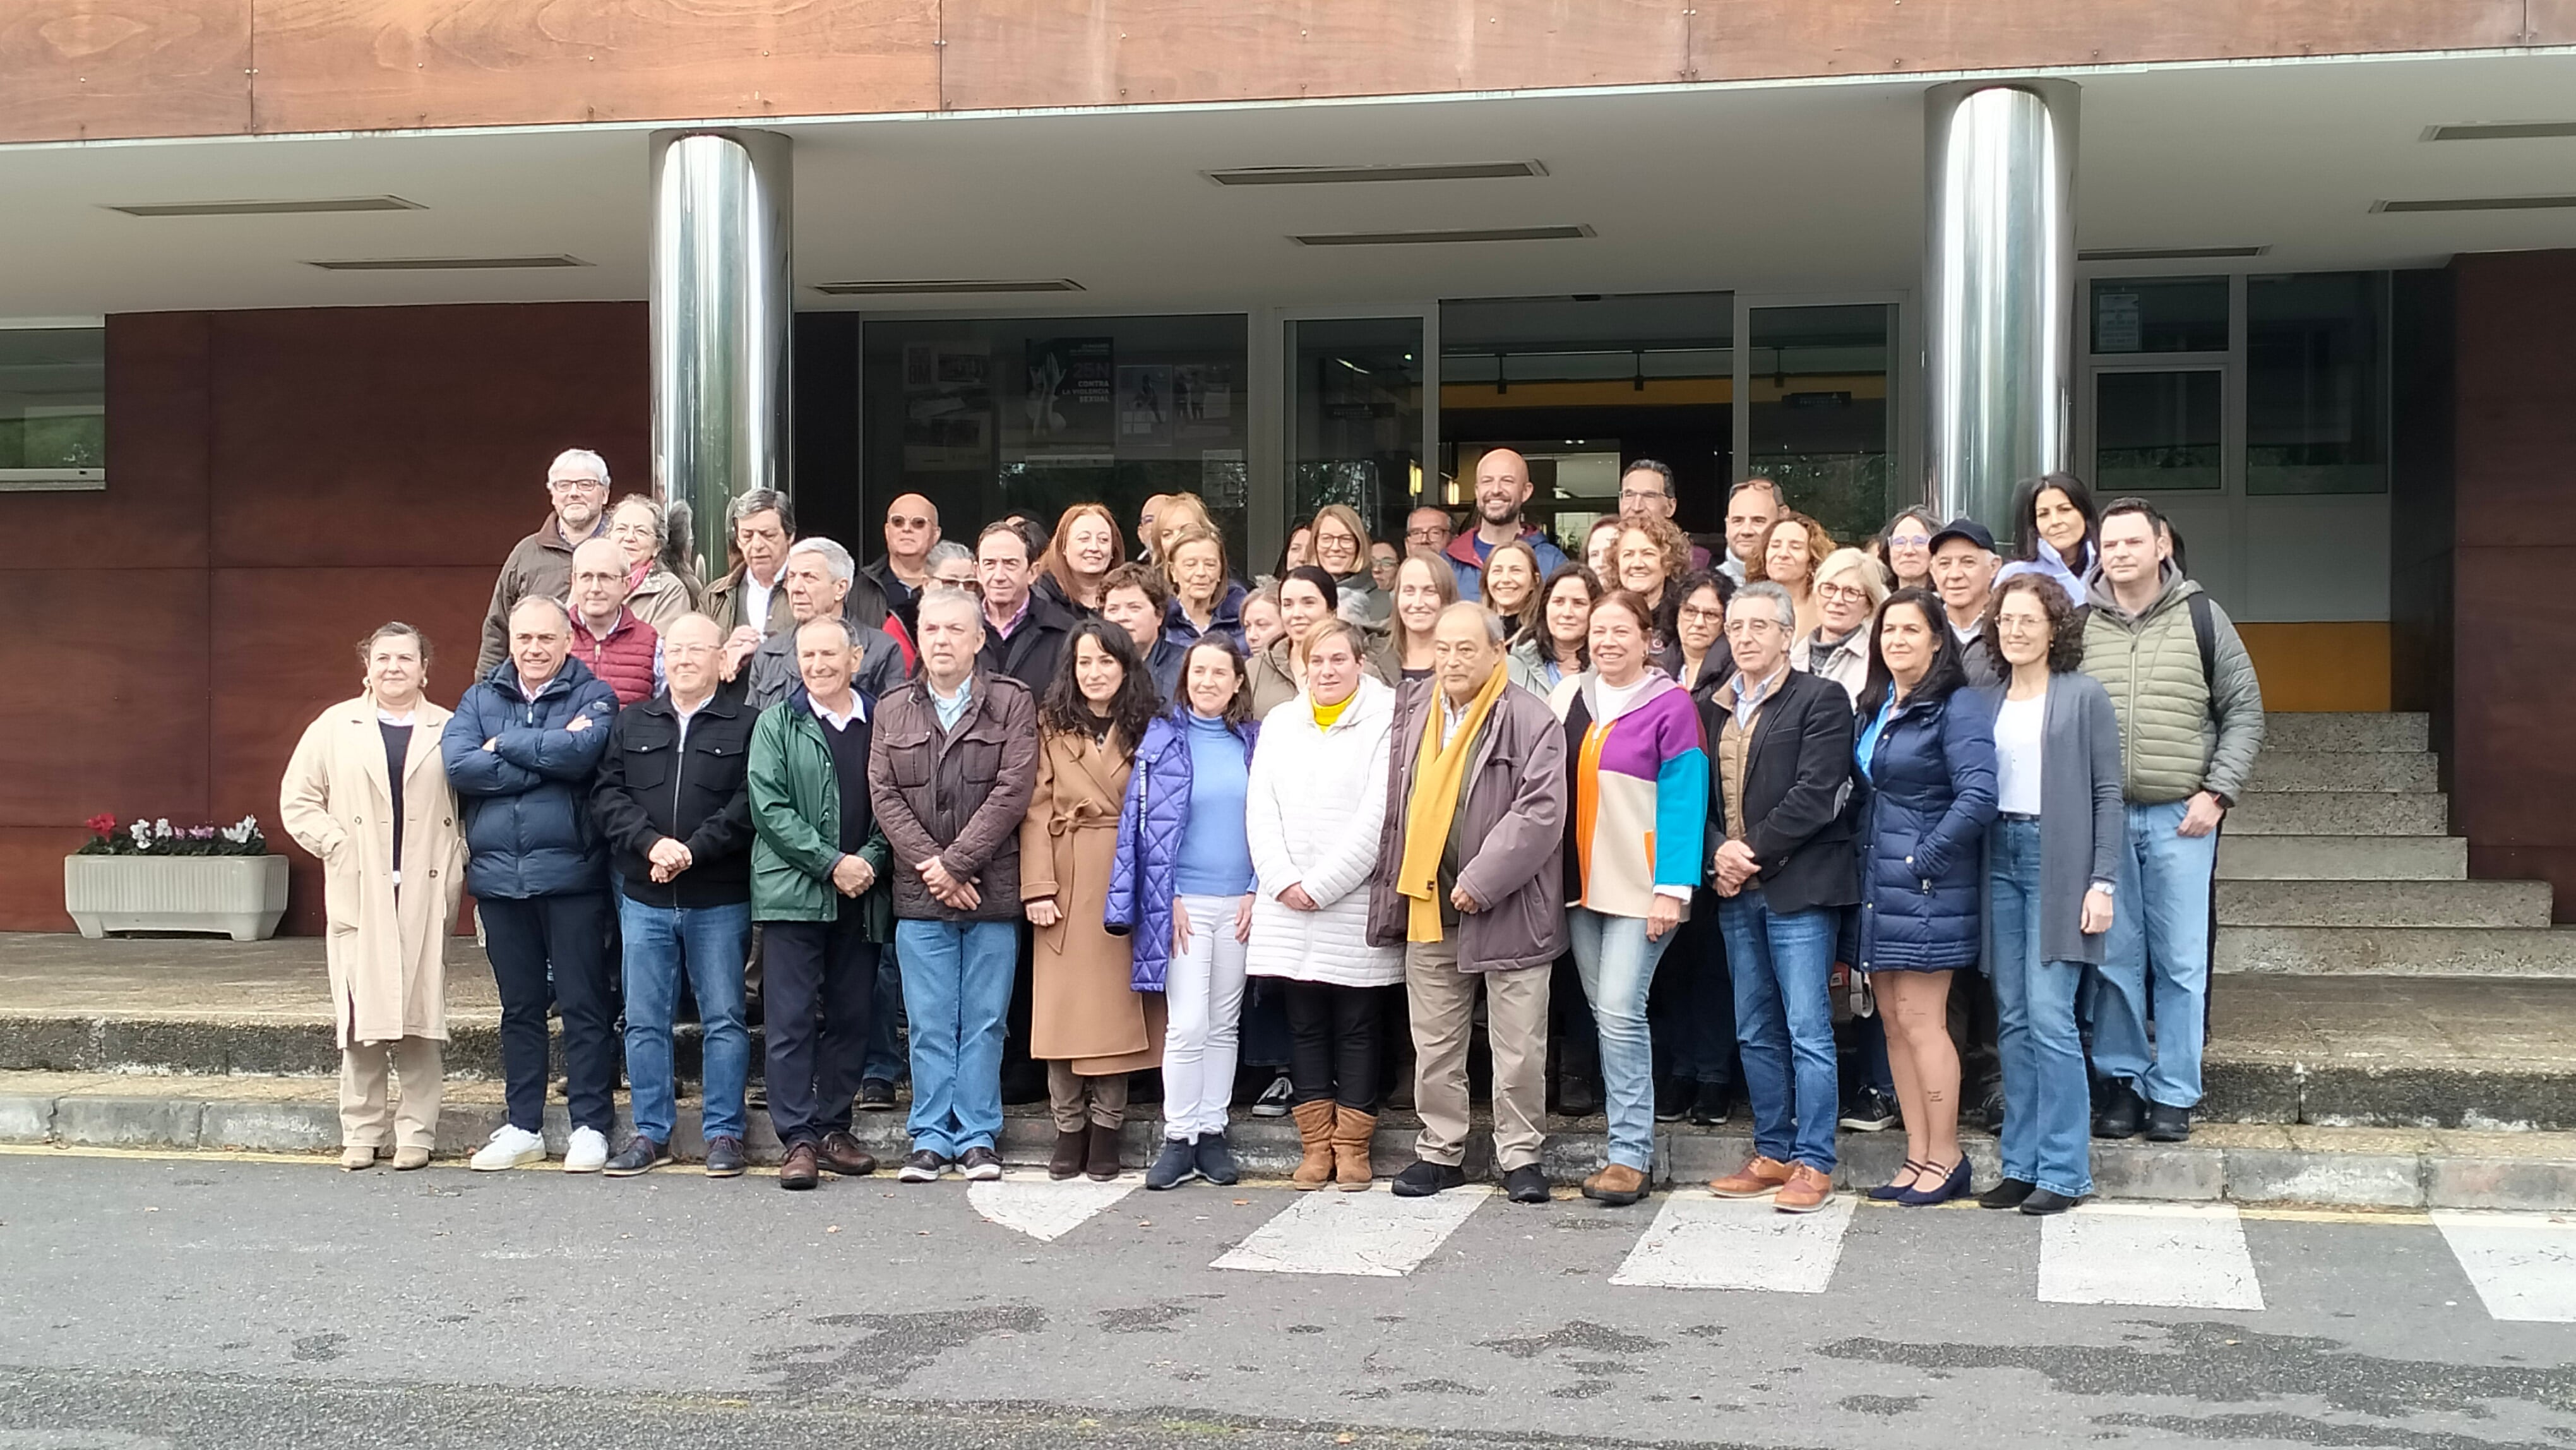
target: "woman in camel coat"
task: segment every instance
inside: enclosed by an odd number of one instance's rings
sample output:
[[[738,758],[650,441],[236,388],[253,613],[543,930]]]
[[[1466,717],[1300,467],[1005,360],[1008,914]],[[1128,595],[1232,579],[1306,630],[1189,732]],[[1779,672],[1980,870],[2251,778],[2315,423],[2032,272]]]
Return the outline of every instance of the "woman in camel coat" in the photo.
[[[1040,707],[1040,762],[1021,836],[1021,898],[1034,929],[1031,1056],[1048,1063],[1051,1106],[1058,1134],[1048,1168],[1053,1178],[1115,1179],[1119,1170],[1118,1139],[1126,1114],[1128,1073],[1160,1065],[1166,1005],[1159,991],[1136,991],[1129,937],[1109,934],[1104,922],[1120,816],[1134,763],[1134,752],[1160,700],[1126,630],[1093,618],[1078,624]]]
[[[445,1040],[443,947],[458,913],[466,853],[458,811],[438,747],[450,712],[424,698],[430,652],[424,638],[410,625],[390,622],[361,645],[366,693],[323,711],[302,734],[280,785],[280,817],[288,834],[325,863],[326,962],[342,1061],[340,1085],[344,1169],[364,1169],[390,1147],[397,1170],[419,1168],[429,1160],[441,1104]],[[399,1079],[399,1101],[393,1101],[387,1068]]]

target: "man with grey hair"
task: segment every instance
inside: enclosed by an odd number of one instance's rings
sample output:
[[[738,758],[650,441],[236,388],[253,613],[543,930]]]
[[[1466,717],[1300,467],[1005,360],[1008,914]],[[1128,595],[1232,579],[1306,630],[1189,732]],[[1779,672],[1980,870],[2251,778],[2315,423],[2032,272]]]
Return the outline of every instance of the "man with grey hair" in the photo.
[[[1494,1158],[1512,1202],[1544,1204],[1549,1190],[1541,1167],[1551,973],[1568,942],[1561,855],[1569,799],[1564,730],[1544,700],[1508,682],[1502,621],[1479,605],[1460,601],[1442,610],[1433,631],[1433,678],[1401,686],[1391,729],[1387,803],[1367,912],[1370,944],[1403,947],[1421,1127],[1416,1160],[1393,1180],[1397,1196],[1425,1196],[1461,1186],[1469,1115],[1467,1056],[1479,983],[1483,988],[1493,1063]]]
[[[788,697],[798,681],[795,627],[819,617],[837,615],[851,621],[861,648],[853,685],[872,701],[884,697],[905,679],[903,654],[890,635],[856,617],[848,608],[857,566],[848,551],[833,539],[809,536],[790,545],[780,577],[788,599],[792,625],[769,636],[749,659],[749,703],[761,710]]]
[[[1740,1171],[1708,1185],[1719,1197],[1769,1197],[1782,1212],[1812,1212],[1832,1195],[1839,1076],[1828,987],[1841,909],[1858,901],[1858,878],[1844,805],[1853,761],[1854,725],[1850,702],[1839,684],[1789,667],[1796,606],[1782,586],[1765,581],[1744,586],[1728,604],[1726,634],[1737,672],[1700,703],[1711,760],[1710,869],[1730,971],[1744,1082],[1754,1116],[1754,1155]]]
[[[521,600],[535,595],[562,601],[569,594],[574,546],[603,532],[611,475],[603,458],[589,449],[565,449],[551,462],[546,483],[553,509],[541,526],[514,545],[497,578],[482,629],[474,676],[479,680],[509,653],[509,614]]]

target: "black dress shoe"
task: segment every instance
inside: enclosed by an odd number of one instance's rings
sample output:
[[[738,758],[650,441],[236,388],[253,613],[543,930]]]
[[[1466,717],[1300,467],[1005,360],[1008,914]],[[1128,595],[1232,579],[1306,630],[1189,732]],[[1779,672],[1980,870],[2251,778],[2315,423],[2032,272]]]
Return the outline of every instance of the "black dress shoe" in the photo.
[[[1727,1083],[1705,1082],[1698,1083],[1688,1120],[1699,1126],[1716,1126],[1725,1124],[1731,1116],[1731,1089]]]
[[[2004,1178],[1977,1197],[1976,1201],[1981,1208],[1996,1210],[2007,1210],[2018,1207],[2036,1191],[2032,1182],[2015,1178]]]
[[[1509,1171],[1503,1178],[1506,1195],[1510,1202],[1521,1204],[1546,1204],[1550,1199],[1549,1184],[1542,1169],[1537,1164],[1529,1164]]]
[[[1602,1109],[1602,1097],[1599,1089],[1588,1076],[1569,1076],[1560,1079],[1558,1087],[1559,1109],[1563,1116],[1584,1117],[1599,1113]]]
[[[1696,1093],[1696,1084],[1678,1079],[1664,1079],[1657,1082],[1655,1088],[1653,1117],[1656,1122],[1673,1122],[1682,1120],[1687,1115]]]
[[[801,1141],[789,1147],[779,1173],[780,1188],[795,1191],[811,1190],[819,1186],[820,1170],[815,1144]]]
[[[863,1079],[854,1105],[861,1111],[893,1111],[896,1107],[895,1085],[886,1079]]]
[[[2105,1089],[2093,1123],[2092,1132],[2095,1139],[2124,1140],[2138,1135],[2144,1108],[2142,1101],[2134,1088],[2123,1080],[2113,1082]]]
[[[820,1143],[819,1152],[822,1167],[839,1176],[851,1177],[871,1175],[876,1169],[877,1161],[847,1131],[836,1131],[827,1134]]]
[[[2006,1114],[2006,1102],[2001,1083],[1998,1081],[1989,1085],[1981,1099],[1978,1111],[1987,1132],[1999,1134],[2003,1131]]]
[[[2019,1204],[2019,1211],[2025,1215],[2046,1216],[2063,1213],[2075,1206],[2080,1200],[2043,1189],[2035,1189]]]
[[[603,1173],[607,1178],[637,1176],[673,1160],[667,1146],[638,1133],[623,1150],[607,1160],[603,1167]]]
[[[720,1135],[707,1140],[704,1167],[705,1176],[717,1178],[728,1178],[741,1176],[747,1168],[747,1159],[740,1139],[729,1135]]]
[[[1398,1197],[1428,1197],[1447,1189],[1462,1187],[1467,1180],[1461,1167],[1417,1160],[1395,1176],[1390,1190]]]
[[[2159,1143],[2183,1143],[2189,1140],[2191,1132],[2190,1109],[2159,1104],[2149,1104],[2144,1135],[2148,1141]]]

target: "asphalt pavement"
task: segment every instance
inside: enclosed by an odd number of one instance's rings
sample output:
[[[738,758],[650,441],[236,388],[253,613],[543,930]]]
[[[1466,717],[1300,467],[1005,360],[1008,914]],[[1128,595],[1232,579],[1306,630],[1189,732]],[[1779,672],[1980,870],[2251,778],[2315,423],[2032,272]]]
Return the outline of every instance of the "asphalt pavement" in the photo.
[[[2009,1213],[1854,1206],[1799,1220],[1685,1193],[1614,1211],[1571,1198],[1529,1208],[1488,1196],[1300,1195],[1276,1183],[1149,1193],[1125,1186],[831,1180],[811,1195],[674,1171],[616,1182],[545,1170],[344,1174],[321,1162],[0,1151],[0,1450],[132,1447],[900,1446],[1711,1445],[2331,1445],[2433,1450],[2576,1445],[2576,1216],[2304,1213],[2120,1204],[2044,1222]]]

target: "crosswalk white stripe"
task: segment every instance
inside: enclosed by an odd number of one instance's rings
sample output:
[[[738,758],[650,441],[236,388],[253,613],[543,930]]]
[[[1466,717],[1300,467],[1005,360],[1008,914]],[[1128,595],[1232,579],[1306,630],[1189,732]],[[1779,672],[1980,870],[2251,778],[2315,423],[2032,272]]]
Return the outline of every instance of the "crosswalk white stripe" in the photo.
[[[969,1203],[987,1221],[1049,1243],[1128,1196],[1141,1184],[1141,1175],[1125,1175],[1106,1183],[1083,1178],[1061,1181],[1050,1180],[1042,1171],[1009,1172],[1002,1180],[969,1184]]]
[[[1856,1203],[1850,1195],[1837,1195],[1820,1210],[1805,1214],[1780,1213],[1768,1200],[1726,1200],[1697,1190],[1673,1193],[1611,1280],[1612,1284],[1693,1289],[1738,1289],[1811,1294],[1824,1292],[1834,1272]]]
[[[2576,1216],[2563,1214],[2436,1211],[2430,1215],[2492,1318],[2502,1321],[2576,1323]]]
[[[1490,1195],[1487,1189],[1471,1186],[1420,1198],[1398,1198],[1381,1186],[1359,1194],[1327,1190],[1306,1193],[1212,1263],[1215,1268],[1260,1272],[1395,1277],[1407,1275],[1442,1244]]]
[[[2044,1220],[2037,1297],[2044,1302],[2258,1310],[2265,1306],[2238,1212],[2233,1205],[2175,1204],[2093,1204]]]

